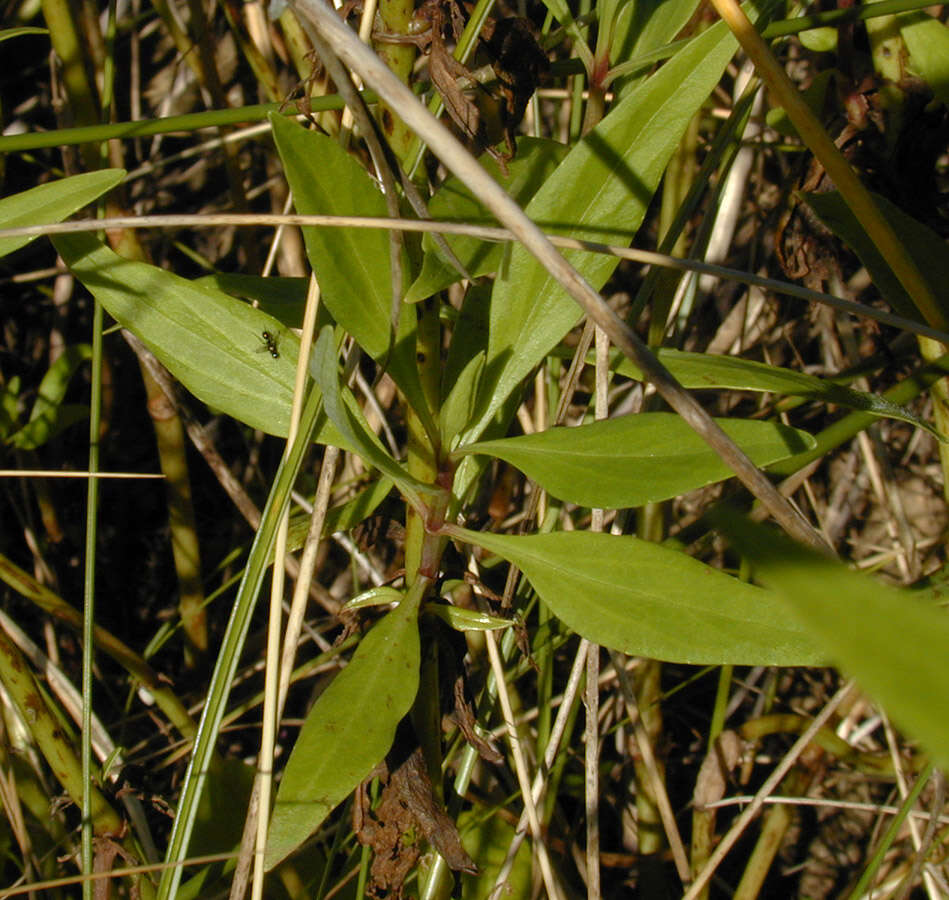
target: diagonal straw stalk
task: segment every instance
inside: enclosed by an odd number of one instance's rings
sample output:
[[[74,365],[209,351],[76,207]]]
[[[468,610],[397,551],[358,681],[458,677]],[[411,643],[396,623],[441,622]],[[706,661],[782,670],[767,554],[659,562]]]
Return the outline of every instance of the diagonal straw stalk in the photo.
[[[320,32],[339,57],[399,113],[405,121],[503,224],[507,226],[623,353],[633,360],[663,398],[719,455],[748,489],[758,498],[787,533],[810,547],[829,552],[825,542],[800,512],[782,497],[767,478],[678,383],[631,329],[612,311],[599,294],[558,252],[540,230],[485,171],[457,139],[420,104],[412,92],[396,78],[376,56],[323,0],[293,0],[290,6]]]

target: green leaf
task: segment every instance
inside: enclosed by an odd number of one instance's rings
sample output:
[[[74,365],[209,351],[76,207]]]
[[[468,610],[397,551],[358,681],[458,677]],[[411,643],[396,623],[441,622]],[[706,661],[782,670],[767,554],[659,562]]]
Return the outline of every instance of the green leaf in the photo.
[[[824,53],[834,52],[837,48],[838,29],[830,27],[821,27],[804,31],[799,34],[799,38],[804,47],[813,52]]]
[[[515,834],[515,826],[503,817],[500,810],[487,810],[477,805],[474,809],[464,811],[458,816],[457,825],[464,848],[473,859],[477,860],[479,872],[475,875],[461,874],[462,900],[483,900],[492,895],[495,882],[507,855]],[[523,841],[517,853],[512,870],[505,880],[503,896],[506,900],[527,900],[531,895],[531,855],[529,842]]]
[[[373,229],[303,227],[308,257],[320,284],[321,297],[337,323],[345,329],[373,359],[380,362],[387,359],[389,373],[421,417],[431,419],[417,370],[415,340],[416,311],[403,304],[395,346],[390,350],[390,328],[392,301],[389,238],[385,230]],[[351,215],[382,217],[389,215],[384,198],[363,167],[332,138],[307,130],[282,115],[271,114],[270,123],[299,214]]]
[[[698,5],[698,0],[638,0],[623,4],[617,16],[613,40],[610,49],[610,65],[614,66],[645,55],[671,42],[688,23]],[[642,68],[637,72],[617,79],[611,86],[621,98],[642,81],[645,76]],[[647,68],[651,68],[654,63],[650,63]]]
[[[583,239],[628,244],[635,235],[668,162],[689,122],[717,83],[737,44],[723,23],[717,23],[683,49],[660,70],[621,100],[596,128],[577,144],[533,199],[525,211],[536,223],[549,230]],[[482,381],[479,418],[470,435],[476,438],[523,379],[577,321],[581,313],[572,299],[527,251],[516,245],[492,292],[485,377]],[[612,257],[575,251],[564,254],[580,273],[599,290],[619,262]]]
[[[885,707],[894,720],[924,744],[942,767],[949,765],[949,681],[946,677],[946,649],[949,645],[949,620],[944,609],[921,600],[915,592],[890,587],[854,572],[838,562],[821,557],[736,514],[719,513],[715,524],[753,565],[755,576],[777,594],[784,608],[811,636],[824,655],[853,677]]]
[[[910,17],[912,21],[904,23],[901,19],[901,33],[910,55],[910,68],[929,85],[935,95],[942,103],[949,105],[949,27],[938,19],[921,13]]]
[[[440,603],[429,603],[425,608],[425,612],[437,617],[454,630],[462,632],[473,631],[486,631],[501,630],[509,627],[513,624],[512,620],[490,615],[474,609],[468,609]]]
[[[450,534],[501,555],[521,569],[545,604],[575,632],[598,644],[634,655],[690,664],[781,665],[816,665],[822,660],[805,631],[786,615],[779,599],[767,591],[742,582],[674,550],[633,537],[584,532],[563,532],[525,536],[508,536],[451,528]]]
[[[633,507],[674,497],[695,489],[731,477],[733,473],[703,439],[676,414],[657,412],[625,416],[570,428],[560,427],[529,435],[481,442],[461,448],[455,456],[477,453],[498,457],[516,466],[559,499],[589,507],[612,508]],[[815,447],[814,439],[806,433],[774,422],[719,418],[718,423],[759,467]]]
[[[659,359],[685,388],[729,389],[768,392],[784,395],[799,396],[868,413],[875,416],[897,419],[923,429],[944,443],[948,439],[927,422],[905,407],[893,403],[879,395],[855,390],[801,372],[734,357],[685,352],[669,349],[659,350]],[[642,380],[642,373],[629,359],[616,353],[610,367],[617,373],[638,381]]]
[[[473,405],[476,399],[478,386],[484,370],[485,353],[481,349],[468,362],[448,391],[440,412],[439,425],[443,446],[450,447],[454,439],[469,423],[474,412]]]
[[[49,441],[52,437],[71,425],[88,417],[88,407],[63,404],[72,377],[82,363],[91,358],[91,347],[85,343],[67,347],[51,366],[43,378],[27,425],[11,436],[9,442],[20,450],[35,450]]]
[[[122,181],[126,173],[120,169],[107,169],[76,175],[42,185],[14,195],[0,199],[0,228],[11,228],[49,224],[62,221],[73,213],[92,202]],[[0,239],[0,256],[6,255],[33,241],[34,237],[12,237]]]
[[[327,512],[322,534],[326,537],[340,531],[348,531],[369,517],[392,490],[393,482],[385,478],[381,478],[359,491],[351,500],[343,504],[330,508]],[[287,539],[287,552],[294,552],[304,546],[309,530],[311,518],[309,514],[291,515]],[[271,553],[271,564],[274,557]]]
[[[388,586],[379,586],[364,591],[352,598],[344,604],[343,610],[348,611],[367,607],[383,605],[399,601],[403,595],[401,591]]]
[[[304,277],[265,277],[233,273],[214,273],[195,280],[195,284],[211,287],[229,295],[251,301],[262,310],[290,328],[301,329],[302,325],[309,279]],[[317,329],[332,321],[324,305],[319,304]]]
[[[823,223],[852,248],[866,267],[874,283],[890,305],[902,316],[920,321],[920,315],[914,303],[883,257],[837,192],[829,192],[823,194],[805,193],[804,198]],[[932,229],[908,215],[881,195],[872,194],[873,199],[901,239],[909,255],[927,281],[941,310],[949,317],[949,256],[946,252],[946,244]]]
[[[349,396],[348,391],[344,393],[339,381],[336,347],[332,327],[327,326],[321,332],[313,352],[310,367],[311,374],[323,392],[324,406],[327,416],[345,440],[344,446],[356,452],[367,462],[396,484],[405,497],[411,500],[417,509],[422,507],[422,495],[434,493],[437,489],[414,478],[397,462],[388,455],[366,422],[361,410],[354,401],[346,402]]]
[[[508,173],[504,174],[493,157],[485,153],[480,160],[482,165],[519,205],[525,205],[547,179],[569,150],[565,145],[546,139],[522,137],[517,140],[517,155],[508,165]],[[444,182],[429,202],[429,214],[437,221],[460,222],[496,226],[496,219],[457,177],[453,176]],[[442,256],[430,234],[425,234],[421,243],[425,254],[421,273],[406,294],[405,303],[418,302],[460,280],[460,275]],[[477,277],[497,271],[507,251],[507,245],[460,236],[445,236],[446,242],[471,275]]]
[[[338,674],[308,714],[292,751],[278,791],[268,839],[265,864],[268,870],[292,852],[316,830],[329,813],[365,778],[391,747],[397,724],[408,711],[417,693],[420,656],[417,620],[418,602],[407,598],[377,623],[360,643],[349,665]]]
[[[123,259],[89,234],[55,236],[53,244],[73,273],[119,323],[137,336],[187,389],[211,407],[272,435],[287,436],[299,339],[276,320],[238,300],[154,266]],[[278,358],[272,358],[260,336],[265,329],[278,336]],[[342,439],[333,428],[324,426],[317,440],[343,447]]]

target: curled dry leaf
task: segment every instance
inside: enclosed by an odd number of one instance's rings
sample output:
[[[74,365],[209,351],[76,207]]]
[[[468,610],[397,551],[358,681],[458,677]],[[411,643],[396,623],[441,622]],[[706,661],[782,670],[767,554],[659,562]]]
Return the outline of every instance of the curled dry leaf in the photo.
[[[435,798],[421,749],[417,748],[400,764],[389,773],[388,762],[381,765],[387,774],[379,776],[386,783],[376,810],[370,810],[365,783],[357,790],[353,814],[354,829],[360,842],[373,850],[373,859],[367,893],[371,897],[401,898],[404,880],[419,858],[421,841],[425,839],[438,851],[452,870],[476,875],[478,869],[463,847],[456,827]]]
[[[701,766],[694,793],[694,806],[699,809],[724,797],[729,773],[735,768],[740,758],[743,740],[735,731],[727,730],[721,733],[715,742],[713,748],[706,756]]]

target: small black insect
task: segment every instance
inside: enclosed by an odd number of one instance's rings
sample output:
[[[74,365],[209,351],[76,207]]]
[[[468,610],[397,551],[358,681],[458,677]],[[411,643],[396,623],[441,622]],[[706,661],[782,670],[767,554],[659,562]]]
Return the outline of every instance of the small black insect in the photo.
[[[270,331],[264,330],[261,334],[261,339],[265,345],[257,349],[260,351],[266,350],[271,355],[273,359],[278,359],[280,355],[277,344],[278,340],[276,335]]]

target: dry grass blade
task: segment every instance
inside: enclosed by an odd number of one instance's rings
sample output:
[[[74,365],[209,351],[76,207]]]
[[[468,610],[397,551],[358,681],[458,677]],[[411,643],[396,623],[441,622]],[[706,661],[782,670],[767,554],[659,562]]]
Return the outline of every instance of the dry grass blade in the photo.
[[[758,813],[768,797],[785,776],[810,742],[844,700],[854,687],[852,682],[848,682],[838,690],[784,757],[759,790],[751,804],[745,809],[722,839],[710,857],[705,867],[697,876],[683,896],[682,900],[695,900],[699,895],[719,865]]]

